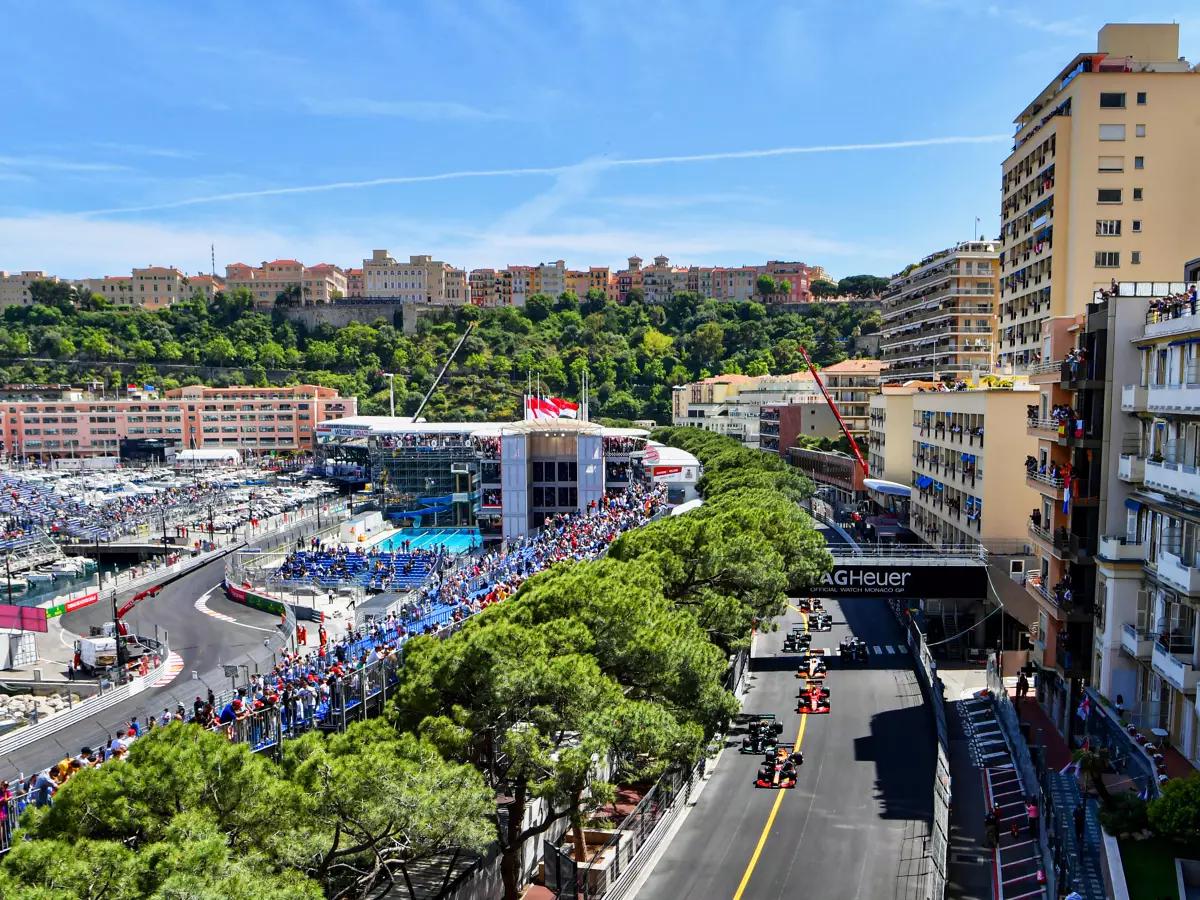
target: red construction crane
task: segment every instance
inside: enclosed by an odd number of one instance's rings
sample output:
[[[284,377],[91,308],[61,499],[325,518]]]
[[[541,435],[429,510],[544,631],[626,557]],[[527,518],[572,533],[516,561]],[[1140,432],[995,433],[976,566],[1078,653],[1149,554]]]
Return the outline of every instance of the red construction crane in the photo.
[[[870,477],[868,464],[864,459],[856,442],[846,425],[836,405],[825,386],[809,356],[802,345],[798,345],[799,350],[813,375],[816,383],[836,418],[844,435],[847,439],[854,455],[864,474],[865,479]]]

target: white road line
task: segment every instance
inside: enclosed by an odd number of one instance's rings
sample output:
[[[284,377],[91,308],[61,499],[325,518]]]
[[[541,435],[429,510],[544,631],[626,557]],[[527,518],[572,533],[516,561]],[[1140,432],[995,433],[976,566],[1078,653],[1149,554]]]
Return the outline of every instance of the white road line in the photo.
[[[883,652],[880,646],[877,645],[873,647],[874,654],[878,655],[882,655]]]
[[[896,653],[894,652],[896,652],[893,646],[889,645],[885,647],[886,651],[889,655]]]

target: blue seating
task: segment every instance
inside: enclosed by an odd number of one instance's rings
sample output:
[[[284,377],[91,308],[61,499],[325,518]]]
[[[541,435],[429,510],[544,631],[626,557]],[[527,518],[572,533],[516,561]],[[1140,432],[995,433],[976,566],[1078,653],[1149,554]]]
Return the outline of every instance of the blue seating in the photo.
[[[345,584],[355,584],[378,592],[411,590],[423,585],[433,569],[433,559],[428,554],[391,552],[367,554],[359,551],[340,553],[321,551],[298,551],[276,572],[274,579],[284,586],[315,584],[325,587],[335,587]]]

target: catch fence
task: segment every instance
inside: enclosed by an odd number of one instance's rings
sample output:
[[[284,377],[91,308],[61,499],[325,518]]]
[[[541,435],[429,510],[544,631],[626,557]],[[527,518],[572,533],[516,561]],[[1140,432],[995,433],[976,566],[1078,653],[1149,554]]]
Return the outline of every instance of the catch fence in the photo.
[[[932,787],[933,801],[932,821],[925,848],[925,866],[922,895],[925,900],[943,900],[946,889],[949,858],[950,813],[951,797],[948,733],[942,687],[937,677],[936,667],[925,636],[905,603],[897,599],[891,599],[890,604],[897,621],[905,628],[907,642],[914,659],[916,674],[934,715],[937,744],[934,778]]]

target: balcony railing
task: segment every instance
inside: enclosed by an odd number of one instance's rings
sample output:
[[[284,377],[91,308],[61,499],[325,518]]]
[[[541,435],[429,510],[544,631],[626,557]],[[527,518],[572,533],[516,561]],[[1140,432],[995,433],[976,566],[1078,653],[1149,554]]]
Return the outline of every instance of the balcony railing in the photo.
[[[1058,420],[1033,417],[1027,420],[1027,432],[1041,432],[1042,436],[1057,437],[1059,428]]]
[[[1200,499],[1200,475],[1196,466],[1153,459],[1145,461],[1144,483],[1149,487],[1194,499]]]
[[[1121,407],[1123,411],[1133,412],[1147,409],[1148,395],[1147,388],[1141,385],[1131,384],[1122,386],[1122,394]]]
[[[1044,374],[1060,372],[1064,360],[1054,360],[1038,363],[1028,367],[1025,371],[1028,376],[1034,376]]]
[[[1135,454],[1123,454],[1119,457],[1118,476],[1120,480],[1130,483],[1140,483],[1144,481],[1146,466],[1146,458]]]
[[[1035,471],[1031,471],[1027,470],[1026,480],[1034,482],[1040,485],[1045,485],[1060,490],[1064,487],[1064,480],[1061,475],[1053,476]]]
[[[1145,408],[1151,411],[1200,413],[1200,380],[1195,373],[1190,373],[1185,383],[1174,383],[1159,385],[1150,385],[1145,392]],[[1122,408],[1124,409],[1124,390]]]
[[[1168,646],[1165,637],[1161,636],[1153,643],[1151,660],[1153,670],[1178,690],[1186,694],[1195,694],[1197,680],[1200,675],[1192,664],[1194,648],[1188,647]],[[1182,658],[1177,654],[1186,654],[1186,660]]]
[[[1151,659],[1154,644],[1158,638],[1157,634],[1143,630],[1139,630],[1131,623],[1124,623],[1122,630],[1122,647],[1125,652],[1136,659],[1147,660]]]
[[[1030,520],[1028,524],[1029,534],[1044,545],[1050,548],[1055,556],[1062,559],[1068,548],[1068,537],[1060,531],[1056,534]]]
[[[1099,556],[1105,560],[1127,562],[1144,562],[1147,557],[1147,544],[1130,539],[1123,535],[1107,535],[1100,538]]]
[[[1159,580],[1165,582],[1183,593],[1195,596],[1200,594],[1200,568],[1187,564],[1177,555],[1166,550],[1160,550],[1157,561],[1156,569]]]

